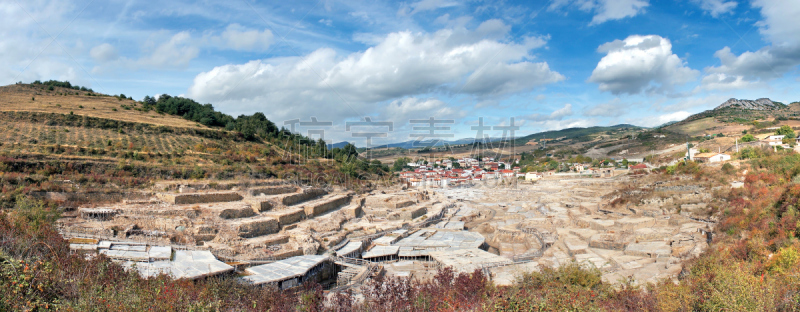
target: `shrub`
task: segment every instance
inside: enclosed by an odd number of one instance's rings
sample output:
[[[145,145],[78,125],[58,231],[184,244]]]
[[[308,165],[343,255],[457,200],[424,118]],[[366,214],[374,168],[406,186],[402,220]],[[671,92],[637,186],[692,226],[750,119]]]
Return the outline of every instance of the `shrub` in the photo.
[[[740,141],[745,142],[752,142],[756,140],[754,136],[751,134],[745,134],[740,140]]]
[[[729,163],[726,163],[722,166],[721,170],[726,174],[731,174],[735,173],[735,167]]]

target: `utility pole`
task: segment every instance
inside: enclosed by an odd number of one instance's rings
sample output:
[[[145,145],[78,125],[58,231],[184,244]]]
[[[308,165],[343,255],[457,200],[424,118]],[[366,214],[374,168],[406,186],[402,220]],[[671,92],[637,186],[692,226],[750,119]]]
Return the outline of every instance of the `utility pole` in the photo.
[[[739,152],[738,139],[739,138],[735,138],[736,146],[736,150],[737,154]]]

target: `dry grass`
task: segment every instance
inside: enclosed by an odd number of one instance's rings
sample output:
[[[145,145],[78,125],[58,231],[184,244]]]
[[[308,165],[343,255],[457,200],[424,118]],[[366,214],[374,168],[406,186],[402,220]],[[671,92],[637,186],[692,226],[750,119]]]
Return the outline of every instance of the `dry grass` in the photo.
[[[89,92],[57,87],[52,91],[48,91],[47,86],[21,85],[0,86],[0,111],[23,111],[68,114],[72,112],[77,115],[82,115],[124,121],[176,127],[203,129],[210,129],[207,127],[172,115],[161,115],[153,111],[143,112],[132,109],[126,110],[121,105],[133,106],[134,100],[120,100],[116,97],[103,95],[87,96]]]
[[[102,149],[125,149],[132,147],[137,150],[141,150],[154,153],[170,153],[176,151],[187,150],[202,142],[202,138],[188,135],[160,134],[150,134],[122,133],[113,130],[66,126],[50,126],[38,123],[15,122],[5,121],[0,126],[0,144],[17,144],[26,145],[31,144],[32,140],[36,140],[36,145],[55,145]]]
[[[718,127],[725,126],[725,124],[718,121],[712,117],[708,117],[702,119],[696,120],[688,123],[677,125],[667,127],[667,130],[689,135],[692,136],[697,136],[702,135],[708,133],[709,129]]]

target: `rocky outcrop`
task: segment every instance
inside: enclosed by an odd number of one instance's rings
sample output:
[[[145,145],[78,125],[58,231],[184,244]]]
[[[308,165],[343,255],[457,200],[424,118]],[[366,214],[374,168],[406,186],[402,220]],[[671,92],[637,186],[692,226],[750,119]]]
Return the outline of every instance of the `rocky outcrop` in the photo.
[[[732,107],[745,109],[758,110],[770,110],[779,109],[783,107],[779,104],[774,102],[767,98],[760,98],[754,101],[752,100],[738,99],[732,98],[717,107],[716,110],[721,109],[728,107]]]

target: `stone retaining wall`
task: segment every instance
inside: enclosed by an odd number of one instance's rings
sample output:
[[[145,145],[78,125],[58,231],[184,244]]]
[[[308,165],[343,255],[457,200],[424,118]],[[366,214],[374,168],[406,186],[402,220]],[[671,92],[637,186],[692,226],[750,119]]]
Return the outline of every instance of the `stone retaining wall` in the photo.
[[[273,210],[271,209],[275,206],[273,202],[263,198],[255,198],[251,199],[248,199],[244,201],[249,204],[252,210],[256,213],[258,213]]]
[[[412,208],[406,208],[405,210],[393,212],[387,216],[387,220],[411,220],[424,215],[428,212],[426,207],[414,207]]]
[[[399,196],[377,195],[373,196],[367,197],[365,201],[365,205],[369,207],[380,208],[385,208],[394,209],[407,207],[415,204],[414,200],[409,200],[407,197],[405,198]]]
[[[319,188],[304,189],[302,193],[293,194],[285,196],[281,199],[281,204],[287,206],[295,205],[295,204],[310,200],[327,194],[327,191]]]
[[[278,220],[271,218],[262,218],[264,219],[241,221],[238,226],[238,236],[245,238],[249,238],[272,234],[277,233],[280,229]]]
[[[354,204],[352,204],[342,209],[347,217],[351,219],[360,217],[363,215],[363,211],[360,205]]]
[[[276,195],[290,193],[294,193],[298,191],[298,188],[295,186],[273,186],[267,187],[250,189],[247,193],[251,196],[268,195]]]
[[[300,221],[306,218],[306,214],[304,208],[295,208],[293,209],[284,210],[280,211],[271,213],[269,215],[277,219],[281,226],[286,226]]]
[[[246,218],[254,216],[256,213],[253,208],[246,206],[241,207],[231,208],[224,209],[219,212],[219,217],[223,219],[231,219]]]
[[[351,195],[337,195],[321,202],[318,202],[307,205],[304,207],[305,213],[307,217],[311,217],[322,214],[330,210],[340,207],[349,203],[351,199]]]
[[[200,204],[204,203],[227,202],[238,201],[244,198],[236,192],[216,192],[214,193],[203,193],[181,194],[172,194],[164,193],[156,195],[161,199],[171,204]]]

